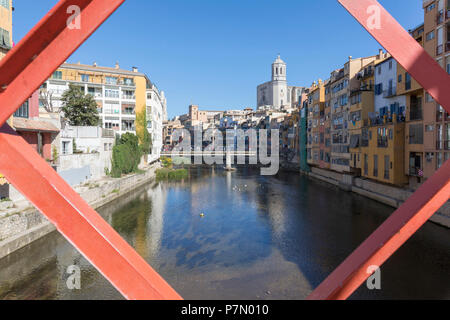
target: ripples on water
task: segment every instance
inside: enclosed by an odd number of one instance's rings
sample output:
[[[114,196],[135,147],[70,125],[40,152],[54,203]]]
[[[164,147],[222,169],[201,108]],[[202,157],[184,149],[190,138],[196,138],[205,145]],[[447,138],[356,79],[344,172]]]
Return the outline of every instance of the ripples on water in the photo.
[[[259,176],[259,170],[244,169],[231,173],[215,170],[193,169],[189,181],[148,185],[100,209],[102,216],[186,299],[303,299],[351,252],[393,212],[392,208],[319,182],[311,181],[295,173],[281,173],[275,177]],[[119,293],[56,232],[0,261],[0,299],[122,299]],[[352,297],[368,299],[450,298],[450,231],[428,222],[413,238],[382,267],[382,291],[370,291],[363,286]],[[74,264],[82,268],[82,291],[69,291],[66,285],[67,267]]]

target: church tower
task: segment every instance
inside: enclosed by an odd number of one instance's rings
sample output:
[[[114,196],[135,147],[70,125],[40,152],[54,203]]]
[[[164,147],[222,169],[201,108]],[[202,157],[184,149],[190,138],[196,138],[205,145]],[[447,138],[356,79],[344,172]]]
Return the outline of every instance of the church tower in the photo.
[[[287,81],[286,70],[286,64],[280,57],[280,55],[279,54],[277,58],[272,65],[272,81]]]
[[[287,66],[285,62],[280,58],[279,54],[277,58],[272,65],[272,77],[273,99],[273,106],[275,109],[279,109],[289,104],[290,102],[290,93],[288,92],[287,77]]]

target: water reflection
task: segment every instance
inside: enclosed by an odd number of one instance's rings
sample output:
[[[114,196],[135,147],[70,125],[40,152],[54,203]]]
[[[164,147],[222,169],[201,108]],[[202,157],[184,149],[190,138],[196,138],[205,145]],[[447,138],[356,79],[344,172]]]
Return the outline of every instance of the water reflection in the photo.
[[[220,170],[207,170],[198,168],[192,170],[190,180],[174,183],[165,183],[146,186],[100,209],[102,216],[186,299],[303,299],[394,210],[390,208],[355,195],[341,191],[326,184],[310,181],[296,174],[280,174],[275,177],[261,177],[258,170],[245,168],[233,173]],[[122,299],[116,290],[58,234],[54,233],[0,261],[0,299]],[[429,223],[394,256],[382,269],[382,291],[370,291],[362,287],[352,298],[450,298],[449,268],[450,234],[447,229]],[[74,264],[82,268],[82,291],[69,291],[66,285],[67,267]]]

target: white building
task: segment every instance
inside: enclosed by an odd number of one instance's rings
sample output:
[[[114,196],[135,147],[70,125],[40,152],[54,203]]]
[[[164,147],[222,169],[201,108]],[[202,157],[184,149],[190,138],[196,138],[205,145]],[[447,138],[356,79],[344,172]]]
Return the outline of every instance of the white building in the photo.
[[[374,110],[377,117],[382,117],[386,115],[394,113],[401,114],[406,110],[406,95],[397,96],[397,61],[391,57],[376,65],[375,70],[375,91]]]
[[[278,56],[272,65],[272,80],[262,84],[257,87],[257,103],[258,109],[263,109],[268,110],[272,109],[276,110],[283,109],[289,109],[296,106],[304,89],[303,87],[298,87],[288,86],[287,77],[287,64]]]
[[[163,133],[163,122],[167,120],[167,102],[164,91],[159,91],[157,87],[152,83],[148,89],[147,87],[147,98],[146,102],[147,110],[147,127],[149,132],[152,139],[152,148],[151,153],[148,159],[149,162],[153,162],[160,158],[162,148],[164,144]]]

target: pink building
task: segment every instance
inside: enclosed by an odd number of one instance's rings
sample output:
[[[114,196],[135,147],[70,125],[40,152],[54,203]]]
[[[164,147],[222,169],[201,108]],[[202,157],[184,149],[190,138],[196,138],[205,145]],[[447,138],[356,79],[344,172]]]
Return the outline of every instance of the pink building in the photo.
[[[33,94],[14,114],[12,122],[13,128],[46,160],[53,160],[52,149],[52,143],[60,131],[56,126],[49,122],[39,118],[39,92],[37,89]]]

